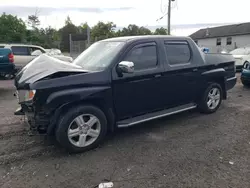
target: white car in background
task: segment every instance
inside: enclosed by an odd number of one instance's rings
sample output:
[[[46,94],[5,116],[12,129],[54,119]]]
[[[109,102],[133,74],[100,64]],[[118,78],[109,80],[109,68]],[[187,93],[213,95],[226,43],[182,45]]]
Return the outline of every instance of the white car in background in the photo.
[[[60,49],[53,48],[51,49],[45,49],[46,53],[47,54],[54,57],[59,59],[63,61],[70,62],[74,61],[73,60],[73,58],[69,56],[65,56],[61,51]]]
[[[46,53],[46,50],[40,46],[33,45],[19,44],[0,44],[0,48],[8,48],[12,50],[14,57],[14,62],[16,69],[20,69],[26,65],[35,58],[40,55],[45,53],[51,56],[60,60],[68,62],[72,62],[73,60],[73,58],[71,57],[65,56],[62,54],[57,54],[48,52],[48,50]]]
[[[238,48],[228,53],[232,54],[235,59],[235,63],[236,67],[237,70],[241,70],[244,66],[246,64],[249,62],[250,62],[250,47],[241,47],[243,48]]]
[[[45,49],[46,53],[52,53],[57,55],[61,55],[62,53],[60,49],[52,48],[50,49]]]

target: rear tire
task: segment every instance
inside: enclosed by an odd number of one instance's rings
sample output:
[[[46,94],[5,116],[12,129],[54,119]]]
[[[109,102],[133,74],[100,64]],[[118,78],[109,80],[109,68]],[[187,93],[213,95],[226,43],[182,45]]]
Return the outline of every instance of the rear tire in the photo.
[[[198,107],[202,113],[206,113],[208,114],[216,112],[219,107],[220,107],[222,100],[222,89],[220,85],[216,83],[211,83],[207,88],[203,94],[203,95],[198,106]]]
[[[94,148],[98,146],[104,139],[107,132],[107,120],[105,114],[98,108],[89,104],[88,106],[82,106],[74,107],[70,109],[60,118],[58,125],[56,129],[56,138],[60,145],[67,149],[70,153],[78,153],[86,151]]]

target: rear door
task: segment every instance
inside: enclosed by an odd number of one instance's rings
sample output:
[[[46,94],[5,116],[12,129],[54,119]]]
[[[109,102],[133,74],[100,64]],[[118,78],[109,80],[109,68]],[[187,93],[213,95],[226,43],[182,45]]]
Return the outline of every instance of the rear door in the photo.
[[[163,76],[165,81],[165,83],[168,88],[165,92],[165,96],[169,99],[164,101],[166,107],[172,107],[187,104],[193,102],[195,102],[199,88],[198,84],[199,76],[200,75],[197,66],[196,61],[194,61],[191,48],[188,42],[184,40],[174,41],[166,40],[162,42],[165,56],[164,57],[165,72]]]
[[[20,68],[18,67],[23,67],[31,61],[31,60],[35,57],[31,56],[29,47],[25,46],[11,46],[11,49],[14,55],[14,62],[16,66],[16,67]]]

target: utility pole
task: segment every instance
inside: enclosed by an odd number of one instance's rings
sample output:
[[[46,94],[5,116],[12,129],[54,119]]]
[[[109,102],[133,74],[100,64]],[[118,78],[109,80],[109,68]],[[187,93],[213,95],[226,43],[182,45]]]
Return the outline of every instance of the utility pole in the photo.
[[[169,0],[168,5],[168,35],[170,35],[171,31],[170,33],[171,27],[171,2],[176,0]]]
[[[87,24],[87,29],[86,27],[87,31],[87,47],[91,46],[90,45],[90,28]]]
[[[70,50],[69,48],[70,52],[69,51],[70,55],[71,57],[72,55],[72,36],[73,35],[69,34],[69,44]]]

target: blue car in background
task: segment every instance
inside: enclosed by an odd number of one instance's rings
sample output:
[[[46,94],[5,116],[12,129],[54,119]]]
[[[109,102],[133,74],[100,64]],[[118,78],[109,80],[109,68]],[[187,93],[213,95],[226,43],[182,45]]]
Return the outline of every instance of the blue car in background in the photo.
[[[15,71],[14,56],[11,50],[12,49],[6,48],[0,48],[0,76],[4,77],[5,78],[10,78],[14,77]]]
[[[246,62],[243,67],[241,75],[241,81],[244,86],[249,87],[250,87],[250,63],[248,62]]]

